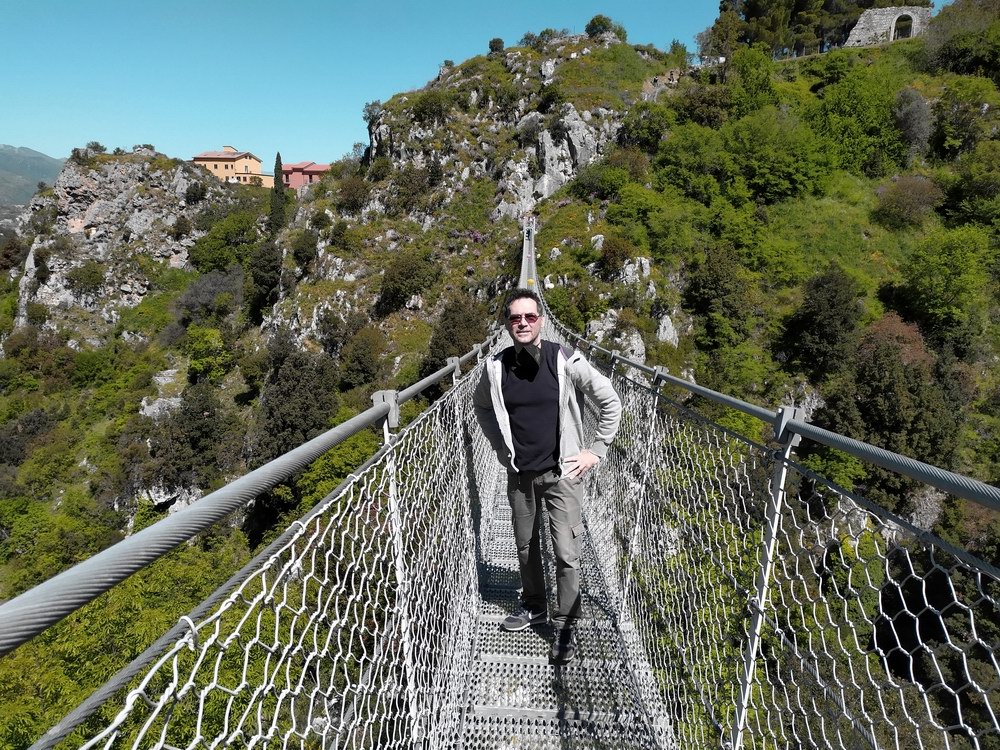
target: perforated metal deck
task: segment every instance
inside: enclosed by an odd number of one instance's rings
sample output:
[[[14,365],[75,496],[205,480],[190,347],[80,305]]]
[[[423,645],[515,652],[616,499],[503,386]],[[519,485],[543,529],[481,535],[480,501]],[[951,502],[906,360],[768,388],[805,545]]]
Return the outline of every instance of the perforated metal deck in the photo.
[[[550,663],[549,654],[554,633],[549,623],[512,634],[502,630],[499,624],[518,604],[520,583],[509,509],[505,493],[501,490],[491,501],[495,508],[483,515],[494,520],[490,528],[481,528],[483,557],[479,563],[480,607],[475,665],[464,719],[462,747],[471,750],[537,748],[554,750],[612,748],[675,748],[669,728],[650,717],[664,715],[643,704],[644,691],[627,659],[617,617],[603,584],[588,532],[584,538],[581,565],[581,616],[577,624],[578,656],[566,666]],[[543,536],[550,612],[554,610],[554,564],[546,517]]]

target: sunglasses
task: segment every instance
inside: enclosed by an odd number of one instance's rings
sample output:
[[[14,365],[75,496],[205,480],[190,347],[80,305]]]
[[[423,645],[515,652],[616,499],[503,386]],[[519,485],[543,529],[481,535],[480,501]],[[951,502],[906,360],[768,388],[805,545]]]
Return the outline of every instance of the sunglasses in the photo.
[[[513,324],[519,323],[523,317],[525,323],[534,324],[540,317],[540,315],[533,313],[528,313],[524,314],[512,314],[508,316],[508,321]]]

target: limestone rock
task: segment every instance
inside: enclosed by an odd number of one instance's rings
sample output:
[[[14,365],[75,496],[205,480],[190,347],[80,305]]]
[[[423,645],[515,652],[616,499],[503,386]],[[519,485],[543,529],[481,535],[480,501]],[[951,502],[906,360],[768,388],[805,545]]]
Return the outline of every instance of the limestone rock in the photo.
[[[168,487],[161,484],[157,484],[140,492],[139,497],[148,501],[158,510],[168,508],[168,514],[173,514],[191,505],[202,497],[202,491],[196,487]]]
[[[139,413],[154,420],[158,420],[176,411],[180,408],[182,401],[181,397],[160,398],[152,399],[147,396],[142,399],[140,406]]]
[[[675,348],[680,344],[679,335],[669,315],[664,315],[659,320],[656,336],[657,340],[661,342],[666,342]]]

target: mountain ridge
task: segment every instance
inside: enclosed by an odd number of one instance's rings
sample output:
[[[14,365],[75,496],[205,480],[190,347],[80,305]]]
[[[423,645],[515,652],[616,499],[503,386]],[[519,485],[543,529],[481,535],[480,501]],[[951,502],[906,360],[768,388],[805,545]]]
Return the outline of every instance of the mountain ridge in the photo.
[[[28,202],[36,191],[38,182],[51,183],[57,176],[66,160],[54,158],[28,147],[0,144],[0,207],[5,206],[22,205]]]

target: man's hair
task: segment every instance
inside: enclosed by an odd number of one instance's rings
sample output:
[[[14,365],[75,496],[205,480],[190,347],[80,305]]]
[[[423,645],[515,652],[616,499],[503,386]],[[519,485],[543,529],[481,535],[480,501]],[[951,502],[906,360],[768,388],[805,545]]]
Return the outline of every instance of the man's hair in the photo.
[[[524,288],[519,288],[511,292],[506,301],[504,309],[504,317],[509,317],[511,305],[516,301],[520,299],[530,299],[534,301],[540,314],[544,313],[540,298],[537,293],[532,290]]]

